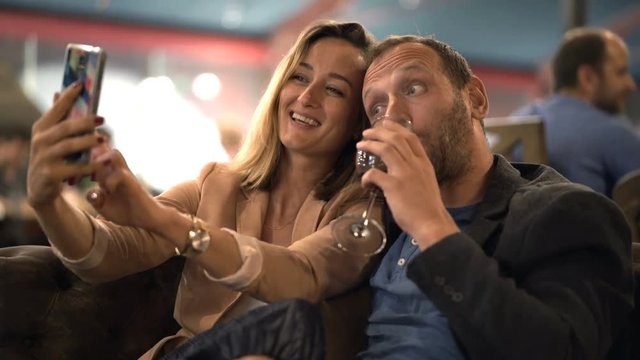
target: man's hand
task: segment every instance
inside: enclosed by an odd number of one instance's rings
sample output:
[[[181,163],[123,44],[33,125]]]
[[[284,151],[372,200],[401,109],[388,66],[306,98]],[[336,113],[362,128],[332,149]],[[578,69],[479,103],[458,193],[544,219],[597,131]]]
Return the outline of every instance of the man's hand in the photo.
[[[366,172],[362,178],[363,185],[373,184],[383,191],[388,205],[396,222],[401,229],[417,240],[421,249],[425,249],[447,236],[460,231],[443,204],[434,168],[426,153],[424,148],[417,135],[410,130],[392,121],[386,120],[379,126],[366,130],[363,134],[363,140],[357,144],[357,148],[378,155],[386,165],[388,171],[385,173],[377,169],[372,169]]]

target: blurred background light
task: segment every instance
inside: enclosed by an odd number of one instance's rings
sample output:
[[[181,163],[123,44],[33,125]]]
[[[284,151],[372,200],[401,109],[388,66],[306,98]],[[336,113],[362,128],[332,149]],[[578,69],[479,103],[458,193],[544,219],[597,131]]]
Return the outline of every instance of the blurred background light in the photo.
[[[221,84],[220,80],[216,74],[210,73],[201,73],[195,77],[192,83],[192,90],[195,96],[199,99],[205,101],[211,100],[217,97],[221,90]]]
[[[205,164],[212,161],[224,162],[230,159],[222,145],[218,125],[215,119],[207,116],[195,105],[177,92],[174,82],[167,76],[148,77],[143,79],[128,71],[111,66],[105,73],[98,113],[105,118],[105,124],[113,134],[113,144],[124,156],[133,173],[149,186],[161,191],[181,182],[194,179]],[[36,79],[37,92],[34,96],[37,107],[44,111],[51,106],[53,94],[58,91],[62,78],[62,64],[44,64],[38,68]]]

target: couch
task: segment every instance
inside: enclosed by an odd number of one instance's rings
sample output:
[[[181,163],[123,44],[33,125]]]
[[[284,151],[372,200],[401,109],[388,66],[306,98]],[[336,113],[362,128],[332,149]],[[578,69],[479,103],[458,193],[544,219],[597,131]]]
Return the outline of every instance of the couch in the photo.
[[[172,316],[175,295],[184,259],[175,257],[156,268],[109,283],[94,285],[87,284],[68,271],[46,246],[19,246],[0,249],[0,359],[21,360],[96,359],[135,359],[163,337],[176,332],[178,327]],[[633,328],[617,344],[619,358],[627,358],[630,350],[632,359],[640,359],[640,309],[635,309],[628,324]],[[349,339],[339,336],[335,331],[326,337],[335,339],[328,350],[328,358],[352,358],[352,356],[336,356],[337,348],[348,345],[364,346],[363,339]],[[640,243],[633,243],[635,284],[640,284]],[[635,302],[640,303],[640,286],[635,286]],[[328,328],[339,329],[346,324],[329,324]],[[347,314],[334,314],[330,318],[348,317]]]
[[[64,267],[47,246],[19,246],[0,249],[0,359],[21,360],[67,359],[71,360],[88,359],[117,359],[128,360],[135,359],[165,336],[176,332],[179,328],[172,315],[175,296],[184,259],[176,257],[156,268],[109,283],[94,285],[85,283]]]

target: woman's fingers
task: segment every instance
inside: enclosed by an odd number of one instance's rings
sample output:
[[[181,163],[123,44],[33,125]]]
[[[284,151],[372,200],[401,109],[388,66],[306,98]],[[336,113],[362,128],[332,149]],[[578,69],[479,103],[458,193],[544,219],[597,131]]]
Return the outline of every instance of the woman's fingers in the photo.
[[[51,127],[63,119],[68,113],[76,99],[82,90],[83,84],[78,81],[64,90],[59,96],[54,96],[55,101],[52,108],[48,111],[39,119],[34,123],[33,128],[34,132]]]
[[[55,126],[43,129],[33,134],[33,142],[38,146],[47,146],[65,141],[67,138],[71,139],[75,136],[83,134],[93,133],[95,127],[104,123],[104,118],[94,115],[89,115],[77,118],[68,119],[59,123]]]
[[[37,173],[33,172],[31,178],[39,183],[61,183],[66,180],[71,185],[75,184],[82,176],[91,174],[97,170],[98,166],[97,164],[85,164],[87,165],[70,164],[62,162],[58,162],[54,163],[45,163],[34,165],[39,169]]]
[[[111,192],[115,191],[122,182],[126,180],[126,176],[130,174],[132,175],[129,169],[123,156],[117,149],[112,149],[114,150],[110,151],[111,157],[110,156],[111,166],[116,170],[107,178],[104,184],[107,191]]]
[[[131,174],[131,177],[134,178],[129,169],[121,153],[117,149],[112,149],[96,157],[94,161],[99,166],[95,173],[95,178],[102,190],[108,193],[114,192],[121,183]]]
[[[103,206],[105,201],[105,197],[101,189],[99,188],[93,188],[87,192],[86,197],[87,201],[97,210],[99,211],[102,206]]]
[[[116,149],[112,149],[111,152],[112,154],[111,159],[116,167],[122,168],[128,170],[129,170],[128,166],[124,157],[120,151]]]
[[[33,124],[32,131],[32,151],[37,153],[41,151],[48,153],[50,145],[64,142],[66,138],[71,138],[75,135],[90,133],[98,126],[104,123],[104,119],[100,116],[90,115],[69,119],[62,121],[73,105],[82,88],[82,83],[78,82],[59,93],[54,94],[54,106]]]
[[[98,168],[97,164],[81,164],[70,162],[64,159],[69,155],[81,151],[87,151],[100,143],[99,137],[93,133],[94,128],[105,121],[101,118],[93,115],[63,120],[69,112],[81,91],[83,85],[78,83],[71,86],[59,94],[54,94],[54,106],[34,123],[32,130],[29,166],[27,180],[27,191],[31,206],[47,204],[60,195],[63,180],[73,184],[84,175],[92,174]]]
[[[45,157],[53,160],[58,159],[63,159],[68,156],[75,153],[85,151],[90,151],[94,147],[100,144],[100,136],[95,133],[89,133],[89,134],[78,136],[74,136],[54,144],[49,147]]]

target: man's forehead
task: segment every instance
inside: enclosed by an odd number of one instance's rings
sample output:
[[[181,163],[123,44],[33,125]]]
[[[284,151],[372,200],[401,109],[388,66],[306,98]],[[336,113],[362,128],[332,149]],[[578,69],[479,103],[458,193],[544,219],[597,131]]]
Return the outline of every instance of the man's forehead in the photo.
[[[396,70],[409,70],[422,68],[434,71],[439,70],[440,60],[438,55],[434,50],[427,46],[419,43],[403,43],[388,50],[374,60],[367,70],[365,77],[365,84],[369,81],[373,80],[383,75]]]
[[[622,39],[618,38],[609,38],[606,42],[606,53],[609,58],[628,57],[628,49],[626,45]]]

